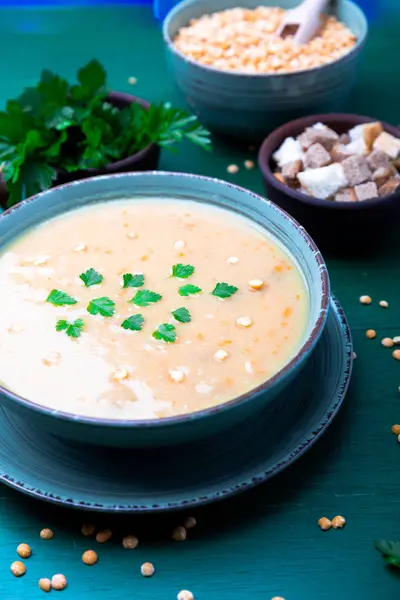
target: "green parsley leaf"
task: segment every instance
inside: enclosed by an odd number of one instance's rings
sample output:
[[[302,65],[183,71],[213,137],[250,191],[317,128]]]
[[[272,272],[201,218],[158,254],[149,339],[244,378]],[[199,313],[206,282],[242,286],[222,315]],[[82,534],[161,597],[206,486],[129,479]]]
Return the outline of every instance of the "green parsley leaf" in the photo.
[[[191,317],[190,313],[188,309],[184,307],[181,307],[172,312],[172,314],[176,320],[182,323],[188,323],[191,321]]]
[[[136,314],[129,317],[122,322],[121,327],[127,330],[135,331],[139,331],[143,329],[144,321],[144,317],[140,314]]]
[[[162,296],[160,294],[147,290],[138,290],[134,297],[129,300],[129,302],[142,307],[146,307],[157,302],[161,300]]]
[[[192,295],[199,293],[202,291],[200,287],[191,284],[187,284],[179,288],[178,292],[180,296],[186,297]]]
[[[236,287],[223,282],[219,282],[221,283],[217,283],[213,291],[212,290],[212,295],[224,299],[228,298],[235,294],[238,290],[238,288]]]
[[[179,264],[175,264],[172,268],[172,276],[175,277],[183,279],[189,278],[194,272],[195,271],[195,267],[191,265],[184,265],[180,263]]]
[[[161,340],[166,342],[171,343],[175,342],[177,338],[176,329],[174,325],[166,323],[159,325],[156,331],[153,332],[152,336],[157,340]]]
[[[72,173],[90,168],[103,168],[108,164],[121,160],[142,150],[152,143],[171,149],[185,140],[206,150],[211,150],[210,134],[199,122],[196,116],[189,114],[166,103],[145,107],[137,101],[123,107],[113,105],[108,97],[107,75],[103,66],[96,60],[92,60],[78,71],[76,85],[49,71],[44,71],[38,83],[7,103],[6,109],[0,112],[0,163],[5,162],[3,173],[10,206],[51,186],[54,180],[65,178],[65,172]]]
[[[115,302],[107,297],[101,297],[91,300],[87,306],[87,310],[90,314],[95,315],[99,314],[105,317],[111,317],[115,312]]]
[[[123,288],[136,287],[140,287],[144,285],[144,280],[145,278],[144,274],[135,274],[133,275],[129,273],[125,273],[127,274],[123,274]]]
[[[58,320],[56,324],[56,331],[64,331],[69,337],[74,338],[80,338],[84,325],[83,319],[79,318],[71,323],[66,320]]]
[[[97,60],[93,59],[91,61],[78,71],[78,80],[80,84],[79,86],[73,86],[71,90],[74,99],[82,101],[89,101],[98,94],[104,92],[106,81],[106,72],[104,68]]]
[[[90,268],[84,273],[80,274],[80,278],[84,283],[86,287],[89,287],[94,285],[99,284],[103,281],[103,275],[102,275],[94,269]]]
[[[49,294],[46,301],[56,306],[74,305],[78,302],[68,294],[62,291],[55,289],[53,289]]]

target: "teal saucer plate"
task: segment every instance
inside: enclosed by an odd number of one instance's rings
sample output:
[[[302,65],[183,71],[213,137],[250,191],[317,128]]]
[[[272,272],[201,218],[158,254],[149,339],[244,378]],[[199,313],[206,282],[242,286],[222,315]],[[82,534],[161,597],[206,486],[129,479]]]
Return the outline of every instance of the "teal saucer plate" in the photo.
[[[261,418],[245,421],[224,433],[193,443],[160,450],[124,450],[78,445],[37,431],[33,425],[5,409],[0,409],[0,481],[30,496],[64,506],[102,512],[134,513],[179,510],[223,499],[266,481],[290,465],[310,448],[329,426],[344,400],[351,374],[353,358],[351,335],[343,310],[336,299],[332,299],[324,332],[309,362],[291,386],[273,406],[266,409]]]

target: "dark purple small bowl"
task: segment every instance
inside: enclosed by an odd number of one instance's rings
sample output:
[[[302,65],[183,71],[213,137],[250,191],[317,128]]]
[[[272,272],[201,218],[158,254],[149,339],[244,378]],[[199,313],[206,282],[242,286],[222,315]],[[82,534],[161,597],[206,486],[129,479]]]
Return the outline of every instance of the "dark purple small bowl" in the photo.
[[[372,199],[360,202],[338,203],[312,197],[290,188],[278,180],[274,175],[275,163],[272,156],[288,136],[296,137],[308,127],[320,121],[340,134],[346,133],[356,125],[375,121],[378,119],[352,114],[327,114],[315,115],[294,120],[275,130],[264,141],[260,149],[258,160],[269,199],[285,210],[303,225],[321,249],[340,253],[357,250],[376,249],[378,244],[386,240],[388,232],[394,228],[400,215],[400,192],[378,199]],[[398,128],[383,122],[384,130],[399,138],[400,132]]]
[[[134,154],[119,161],[109,164],[102,168],[90,168],[86,170],[71,172],[57,169],[57,177],[54,181],[52,187],[78,180],[101,175],[109,175],[124,172],[150,171],[157,170],[159,161],[160,151],[160,147],[156,144],[150,144],[145,148]],[[144,99],[125,93],[112,91],[108,95],[106,100],[119,109],[123,109],[133,103],[138,103],[148,110],[150,103]],[[0,207],[6,208],[8,198],[4,183],[0,176]]]

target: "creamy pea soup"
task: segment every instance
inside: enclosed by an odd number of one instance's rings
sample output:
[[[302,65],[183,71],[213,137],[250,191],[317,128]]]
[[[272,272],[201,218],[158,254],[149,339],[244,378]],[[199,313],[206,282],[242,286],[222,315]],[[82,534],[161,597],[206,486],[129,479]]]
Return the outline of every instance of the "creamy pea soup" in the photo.
[[[102,203],[67,213],[32,230],[4,250],[0,257],[1,310],[0,315],[0,380],[6,388],[34,402],[60,411],[99,418],[124,419],[160,418],[198,411],[230,400],[262,384],[283,367],[298,350],[304,336],[308,315],[309,299],[304,279],[295,262],[272,237],[241,216],[212,206],[189,201],[145,199]]]

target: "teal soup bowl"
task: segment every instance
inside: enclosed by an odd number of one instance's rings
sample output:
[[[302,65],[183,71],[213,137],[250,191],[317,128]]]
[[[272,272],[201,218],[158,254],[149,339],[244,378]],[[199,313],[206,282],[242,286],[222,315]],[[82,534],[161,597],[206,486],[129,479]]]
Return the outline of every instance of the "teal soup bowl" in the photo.
[[[187,103],[205,125],[215,132],[249,141],[260,141],[272,130],[287,121],[313,113],[336,111],[344,107],[349,93],[356,80],[360,60],[368,32],[368,25],[364,14],[356,4],[348,0],[336,1],[338,18],[347,25],[357,37],[357,44],[347,55],[333,62],[316,68],[283,74],[249,74],[231,71],[222,71],[199,63],[186,57],[174,46],[173,41],[179,30],[192,20],[214,12],[239,6],[252,9],[260,6],[278,6],[288,10],[299,4],[299,0],[228,0],[185,0],[172,9],[164,21],[163,34],[169,64],[175,79]]]
[[[302,370],[317,344],[325,325],[330,294],[328,273],[321,254],[303,228],[274,204],[249,191],[219,180],[189,174],[154,172],[117,174],[78,181],[54,188],[26,200],[0,215],[0,252],[29,229],[73,209],[106,201],[111,203],[125,198],[132,202],[146,198],[159,198],[165,201],[182,199],[205,203],[230,210],[246,217],[274,237],[276,242],[288,251],[304,276],[309,298],[309,317],[304,336],[297,354],[280,372],[251,392],[214,407],[182,416],[143,420],[115,420],[80,416],[47,408],[15,394],[0,385],[0,398],[2,407],[15,412],[38,428],[69,439],[98,445],[120,447],[150,447],[173,445],[214,434],[246,420],[254,418],[277,398],[278,394],[285,389]]]

